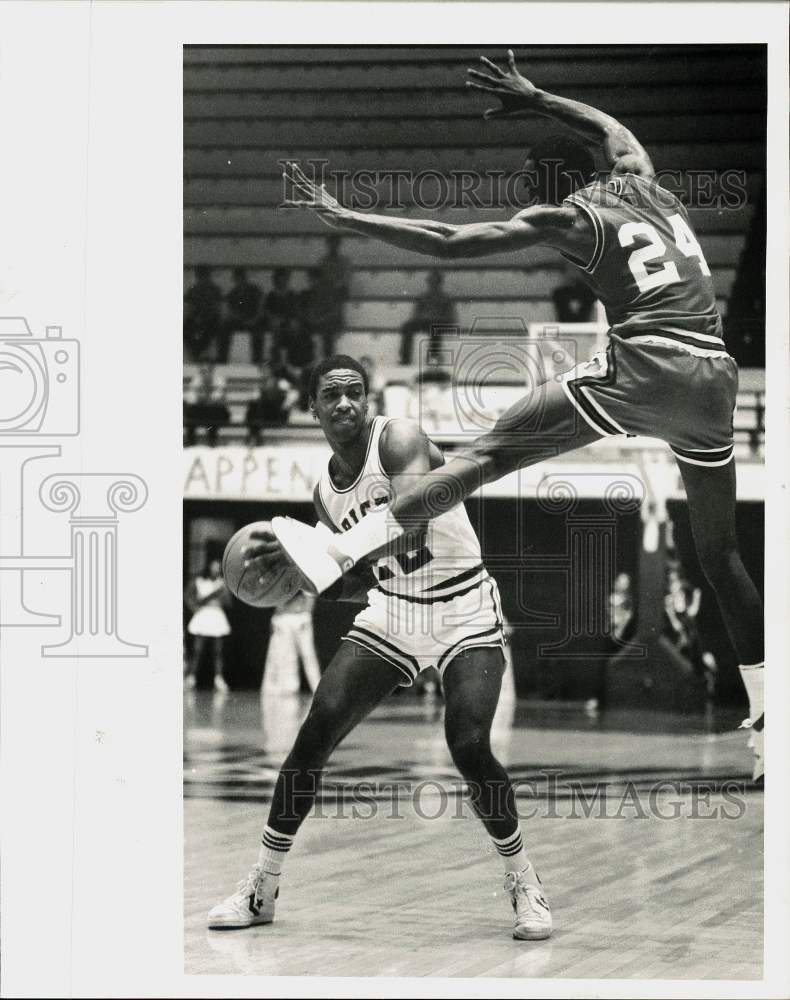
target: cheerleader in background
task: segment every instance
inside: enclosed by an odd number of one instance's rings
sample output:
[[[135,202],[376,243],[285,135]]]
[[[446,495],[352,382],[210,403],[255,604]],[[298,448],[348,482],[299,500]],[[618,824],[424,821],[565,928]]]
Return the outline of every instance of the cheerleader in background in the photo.
[[[210,642],[213,648],[213,685],[216,692],[227,693],[228,687],[223,675],[223,640],[231,631],[225,608],[228,601],[228,593],[221,575],[221,562],[215,559],[210,561],[202,573],[195,577],[188,587],[184,597],[192,616],[186,629],[193,638],[192,655],[188,663],[184,679],[184,689],[194,688],[197,672],[206,643]]]

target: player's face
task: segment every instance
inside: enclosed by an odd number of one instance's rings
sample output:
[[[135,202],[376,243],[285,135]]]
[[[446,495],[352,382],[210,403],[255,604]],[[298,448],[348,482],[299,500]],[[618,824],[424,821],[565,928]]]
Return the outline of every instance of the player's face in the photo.
[[[313,407],[322,428],[328,436],[341,441],[349,441],[356,437],[364,428],[367,414],[367,399],[362,378],[355,370],[337,369],[327,373],[320,378]]]

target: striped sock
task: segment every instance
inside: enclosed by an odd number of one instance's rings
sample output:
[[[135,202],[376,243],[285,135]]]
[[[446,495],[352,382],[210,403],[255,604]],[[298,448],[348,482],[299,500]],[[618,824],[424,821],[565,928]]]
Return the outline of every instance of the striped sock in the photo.
[[[258,856],[258,861],[267,875],[279,878],[285,859],[295,837],[278,833],[267,824],[264,829]]]
[[[764,693],[763,689],[764,671],[764,662],[751,665],[741,665],[739,669],[748,694],[750,717],[753,723],[758,721],[764,712]]]
[[[491,838],[494,845],[503,860],[506,872],[519,872],[531,866],[526,855],[521,832],[518,826],[514,833],[505,839],[499,840]]]

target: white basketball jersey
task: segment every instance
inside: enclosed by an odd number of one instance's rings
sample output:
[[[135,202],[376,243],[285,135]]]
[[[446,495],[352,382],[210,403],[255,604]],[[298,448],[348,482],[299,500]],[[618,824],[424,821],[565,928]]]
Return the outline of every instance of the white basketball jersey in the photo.
[[[382,592],[402,596],[425,603],[465,592],[479,585],[488,575],[483,565],[479,541],[462,504],[430,521],[424,544],[411,551],[380,559],[372,566]],[[374,418],[364,463],[357,479],[345,489],[339,489],[333,484],[328,464],[319,481],[318,495],[325,513],[339,532],[347,531],[371,510],[388,505],[391,499],[390,478],[384,471],[380,460],[379,445],[381,434],[391,418],[380,416]]]

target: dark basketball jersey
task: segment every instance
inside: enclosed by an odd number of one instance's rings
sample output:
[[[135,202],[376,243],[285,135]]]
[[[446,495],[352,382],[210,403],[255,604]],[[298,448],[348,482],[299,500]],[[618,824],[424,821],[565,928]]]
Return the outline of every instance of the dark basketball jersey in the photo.
[[[722,327],[709,268],[690,225],[686,209],[673,194],[657,185],[657,181],[626,173],[597,182],[575,192],[564,202],[580,209],[587,215],[595,234],[595,248],[589,261],[583,262],[568,254],[563,254],[585,273],[587,281],[604,306],[612,333],[625,338],[650,335],[679,342],[698,349],[723,350]]]

